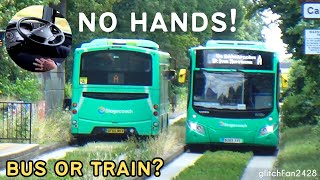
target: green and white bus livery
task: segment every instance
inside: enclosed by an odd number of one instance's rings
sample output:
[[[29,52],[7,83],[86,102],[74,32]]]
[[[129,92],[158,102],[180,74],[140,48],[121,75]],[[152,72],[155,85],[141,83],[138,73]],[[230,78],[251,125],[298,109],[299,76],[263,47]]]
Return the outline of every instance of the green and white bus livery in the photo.
[[[168,126],[169,99],[168,94],[168,82],[174,75],[176,71],[169,69],[171,58],[169,54],[159,50],[159,45],[149,40],[121,39],[95,39],[89,43],[85,43],[79,48],[75,49],[74,60],[72,90],[72,115],[71,133],[76,138],[92,135],[101,135],[106,136],[114,134],[119,135],[135,134],[138,135],[158,135],[160,131]]]
[[[194,47],[189,50],[191,60],[190,65],[190,83],[187,112],[186,139],[186,144],[190,146],[198,144],[236,144],[261,146],[266,149],[273,150],[278,146],[279,140],[279,107],[278,103],[279,93],[279,71],[278,54],[270,49],[266,48],[265,44],[258,42],[224,41],[209,40],[205,46]]]

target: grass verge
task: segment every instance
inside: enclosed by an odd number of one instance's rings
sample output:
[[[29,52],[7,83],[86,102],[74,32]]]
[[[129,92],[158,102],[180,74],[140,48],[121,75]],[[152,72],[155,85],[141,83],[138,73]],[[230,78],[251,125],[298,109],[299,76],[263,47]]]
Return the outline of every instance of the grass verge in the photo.
[[[187,168],[178,175],[174,180],[197,179],[222,179],[227,180],[240,179],[247,164],[249,160],[253,155],[251,152],[243,153],[227,151],[223,151],[211,152],[207,151],[201,158],[196,161],[194,165]]]
[[[46,179],[58,179],[60,178],[54,173],[54,168],[56,163],[61,160],[65,161],[70,164],[71,161],[81,161],[83,165],[81,171],[83,175],[81,178],[77,174],[73,177],[70,176],[70,173],[59,179],[124,179],[126,177],[123,175],[120,177],[111,177],[110,174],[107,176],[102,173],[104,173],[102,168],[99,169],[99,176],[94,178],[93,173],[93,166],[90,165],[90,161],[94,160],[105,161],[114,161],[118,164],[121,158],[128,164],[132,161],[144,161],[151,160],[157,157],[163,158],[165,154],[169,154],[173,151],[179,146],[183,146],[184,142],[185,132],[185,128],[184,123],[180,122],[174,125],[170,126],[168,131],[165,131],[156,137],[151,137],[146,140],[142,141],[135,138],[130,138],[129,140],[122,142],[112,142],[90,143],[72,152],[67,153],[65,157],[59,160],[55,159],[49,160],[46,165],[47,173],[44,177]],[[17,179],[21,179],[25,178],[20,175],[14,178]],[[29,179],[39,179],[33,175]],[[185,119],[181,120],[185,122]],[[118,168],[117,165],[115,170]]]
[[[51,113],[46,119],[37,118],[33,119],[32,124],[32,142],[35,143],[43,145],[48,145],[56,143],[65,142],[69,142],[71,138],[70,130],[71,114],[70,112],[64,111],[56,111],[55,113]]]
[[[166,154],[171,154],[169,153],[173,152],[184,145],[185,135],[185,126],[183,122],[185,122],[185,118],[183,118],[171,126],[169,127],[168,131],[162,132],[159,136],[151,138],[145,141],[137,142],[136,143],[139,148],[135,149],[132,151],[127,153],[126,159],[128,162],[132,160],[141,160],[143,161],[148,160],[152,160],[152,159],[157,157],[164,158]]]
[[[282,135],[282,141],[280,145],[280,154],[279,154],[274,168],[279,171],[290,172],[295,172],[296,175],[300,174],[300,178],[305,178],[307,177],[314,178],[315,172],[320,180],[320,165],[319,161],[320,155],[320,127],[308,126],[303,126],[296,128],[289,128],[284,131]],[[289,177],[282,176],[276,179],[285,179]]]

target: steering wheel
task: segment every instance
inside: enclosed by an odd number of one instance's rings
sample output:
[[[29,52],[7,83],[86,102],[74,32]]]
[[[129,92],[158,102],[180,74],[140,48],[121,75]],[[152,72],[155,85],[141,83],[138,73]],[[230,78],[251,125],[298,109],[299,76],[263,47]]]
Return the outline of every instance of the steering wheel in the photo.
[[[65,40],[65,36],[63,32],[54,24],[53,23],[46,20],[34,17],[24,17],[17,22],[16,27],[17,30],[20,35],[25,39],[33,42],[37,44],[48,46],[52,46],[53,47],[61,45]],[[23,27],[21,27],[21,24],[29,20],[34,20],[41,23],[40,27],[36,28],[34,28],[30,31],[22,31]]]

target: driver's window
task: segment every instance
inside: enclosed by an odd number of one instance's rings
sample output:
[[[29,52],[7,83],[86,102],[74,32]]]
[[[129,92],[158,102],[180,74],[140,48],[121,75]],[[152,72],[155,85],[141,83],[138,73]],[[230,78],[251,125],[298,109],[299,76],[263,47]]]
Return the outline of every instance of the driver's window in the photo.
[[[66,33],[70,33],[71,35],[71,30],[69,25],[66,19],[65,18],[55,17],[55,25],[57,25],[62,31]]]
[[[35,6],[30,6],[26,8],[22,11],[17,12],[14,17],[13,17],[11,21],[17,21],[24,17],[34,17],[42,19],[43,13],[43,7],[45,6],[39,5],[33,5]]]

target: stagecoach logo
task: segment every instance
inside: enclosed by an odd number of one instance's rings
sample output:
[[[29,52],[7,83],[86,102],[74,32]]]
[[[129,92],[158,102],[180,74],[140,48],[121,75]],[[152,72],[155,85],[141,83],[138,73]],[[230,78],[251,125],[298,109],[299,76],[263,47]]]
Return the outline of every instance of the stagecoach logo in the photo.
[[[221,121],[219,122],[220,126],[221,127],[228,127],[232,128],[236,127],[243,128],[247,128],[247,125],[245,124],[233,124],[227,123]]]
[[[104,107],[102,107],[102,106],[98,108],[98,113],[103,114],[105,113],[110,114],[132,114],[133,112],[134,111],[130,109],[126,110],[120,109],[113,110],[115,109],[108,109]]]

